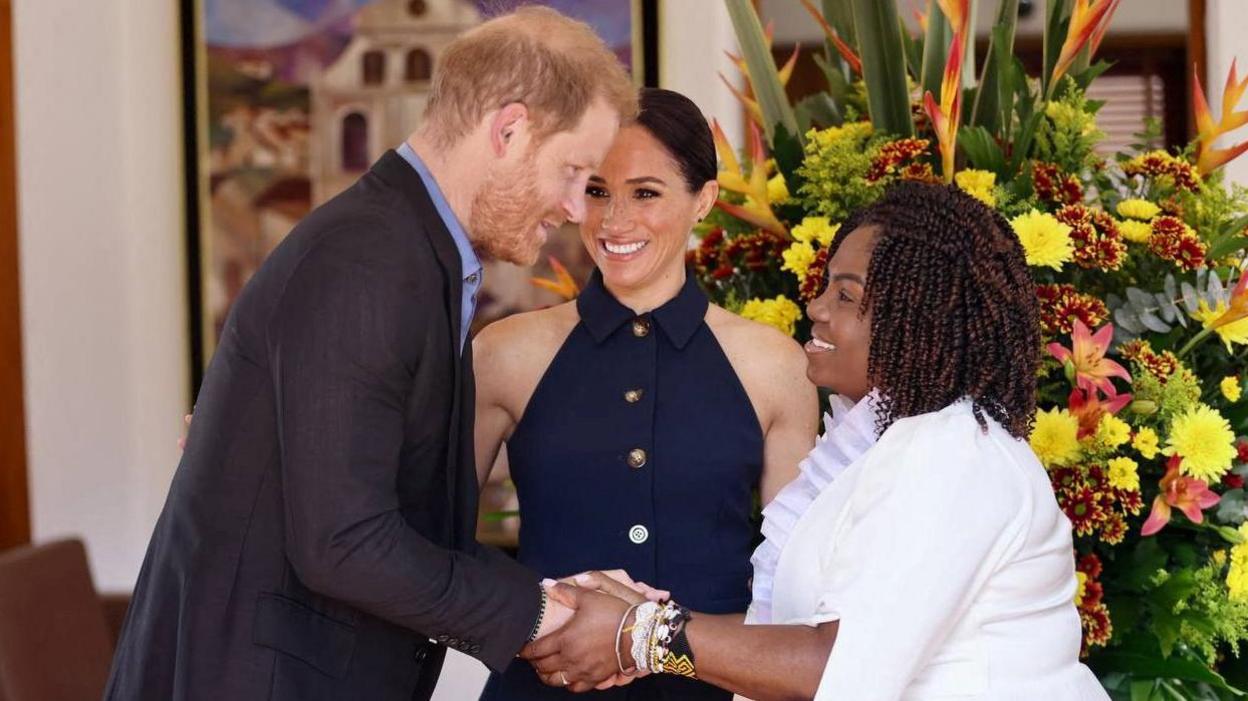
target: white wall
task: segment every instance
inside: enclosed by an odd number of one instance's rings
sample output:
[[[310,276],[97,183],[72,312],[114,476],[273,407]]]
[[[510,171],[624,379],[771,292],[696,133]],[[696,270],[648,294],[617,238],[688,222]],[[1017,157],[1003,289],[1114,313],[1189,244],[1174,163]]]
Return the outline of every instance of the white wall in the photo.
[[[36,541],[72,534],[85,537],[98,587],[127,591],[134,583],[150,532],[178,456],[175,443],[187,401],[188,369],[185,308],[179,60],[176,3],[165,0],[15,0],[14,23],[19,191],[19,239],[32,528]]]
[[[1207,53],[1207,83],[1204,87],[1212,110],[1217,114],[1222,98],[1223,88],[1233,59],[1238,58],[1237,67],[1240,80],[1248,73],[1248,43],[1243,32],[1248,25],[1248,3],[1243,0],[1208,0],[1206,23]],[[1248,153],[1225,165],[1227,181],[1248,185]],[[1226,147],[1248,139],[1248,128],[1242,127],[1219,140],[1219,147]],[[1242,99],[1238,109],[1248,109],[1248,105]]]
[[[738,69],[725,55],[725,50],[738,52],[738,44],[726,6],[721,0],[663,0],[659,3],[660,65],[659,77],[661,87],[680,92],[695,102],[709,119],[716,119],[735,146],[741,147],[744,133],[743,107],[721,81],[717,73],[721,73],[736,85],[742,84]]]

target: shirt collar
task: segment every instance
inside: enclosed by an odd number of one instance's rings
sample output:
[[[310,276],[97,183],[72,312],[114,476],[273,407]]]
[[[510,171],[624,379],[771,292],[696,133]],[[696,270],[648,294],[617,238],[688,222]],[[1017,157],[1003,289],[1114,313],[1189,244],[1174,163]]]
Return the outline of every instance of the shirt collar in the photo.
[[[482,271],[482,265],[472,246],[471,242],[462,225],[454,213],[435,179],[427,167],[408,143],[404,142],[395,151],[402,157],[416,170],[428,192],[437,212],[450,233],[461,258],[463,277],[467,278]]]
[[[704,321],[709,302],[691,275],[687,276],[685,283],[677,295],[650,314],[677,349],[683,349]],[[600,344],[622,326],[638,316],[622,304],[605,288],[600,271],[595,270],[587,286],[577,298],[578,312],[583,323],[596,343]]]

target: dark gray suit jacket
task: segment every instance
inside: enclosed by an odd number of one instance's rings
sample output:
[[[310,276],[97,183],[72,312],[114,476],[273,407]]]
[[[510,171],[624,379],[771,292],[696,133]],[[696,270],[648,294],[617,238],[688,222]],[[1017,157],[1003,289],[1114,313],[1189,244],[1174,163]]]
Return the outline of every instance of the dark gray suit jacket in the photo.
[[[188,442],[148,550],[115,659],[106,699],[250,700],[425,699],[432,693],[446,645],[464,651],[501,671],[525,642],[538,615],[540,577],[474,540],[478,495],[472,448],[473,388],[470,351],[459,354],[462,281],[459,254],[415,170],[390,151],[352,188],[310,214],[271,255],[234,304],[200,393]]]

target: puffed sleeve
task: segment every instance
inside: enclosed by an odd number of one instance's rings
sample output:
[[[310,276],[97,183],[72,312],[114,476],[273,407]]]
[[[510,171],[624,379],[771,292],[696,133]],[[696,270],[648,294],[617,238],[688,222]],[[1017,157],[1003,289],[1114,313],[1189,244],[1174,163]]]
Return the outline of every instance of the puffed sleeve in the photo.
[[[925,667],[948,634],[957,626],[991,574],[1022,546],[1031,507],[1030,493],[1007,443],[1013,440],[999,427],[986,434],[968,410],[905,419],[882,437],[856,491],[846,506],[848,519],[825,547],[824,580],[813,624],[838,619],[839,629],[815,701],[880,701],[900,699],[909,683]]]

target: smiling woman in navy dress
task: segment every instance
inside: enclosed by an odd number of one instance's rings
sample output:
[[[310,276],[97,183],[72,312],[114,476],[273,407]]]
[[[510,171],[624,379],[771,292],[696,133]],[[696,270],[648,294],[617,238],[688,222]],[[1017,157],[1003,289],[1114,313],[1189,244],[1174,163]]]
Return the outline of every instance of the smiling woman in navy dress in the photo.
[[[743,614],[750,602],[753,493],[757,490],[765,504],[796,475],[798,462],[812,448],[818,420],[816,391],[805,377],[805,356],[799,344],[779,332],[711,305],[684,267],[691,227],[707,213],[717,197],[715,149],[707,122],[692,101],[670,90],[643,90],[638,123],[622,128],[598,173],[589,180],[586,217],[580,235],[599,269],[575,302],[505,319],[486,328],[474,341],[478,401],[476,445],[478,472],[484,481],[504,443],[522,511],[519,560],[547,576],[562,577],[588,570],[620,568],[701,611]],[[588,696],[603,699],[731,699],[731,694],[695,681],[661,675]],[[569,692],[544,686],[528,663],[518,659],[505,674],[492,676],[482,697],[490,701],[571,698]]]

